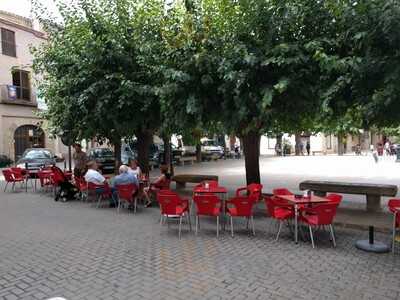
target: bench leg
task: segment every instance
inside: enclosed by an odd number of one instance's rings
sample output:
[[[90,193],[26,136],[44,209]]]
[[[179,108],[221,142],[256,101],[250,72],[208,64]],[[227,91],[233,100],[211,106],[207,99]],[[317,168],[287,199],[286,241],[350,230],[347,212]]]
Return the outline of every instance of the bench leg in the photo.
[[[381,200],[379,195],[367,195],[367,211],[370,212],[380,212],[381,210],[381,205],[380,200]]]
[[[184,189],[186,187],[186,183],[184,182],[176,182],[176,189]]]

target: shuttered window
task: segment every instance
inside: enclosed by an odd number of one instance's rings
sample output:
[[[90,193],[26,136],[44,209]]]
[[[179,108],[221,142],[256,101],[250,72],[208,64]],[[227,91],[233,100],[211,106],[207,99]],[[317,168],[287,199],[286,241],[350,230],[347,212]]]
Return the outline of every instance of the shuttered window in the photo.
[[[17,94],[17,98],[20,99],[30,101],[31,99],[30,94],[31,92],[30,87],[29,72],[24,71],[20,70],[16,70],[12,72],[13,84],[16,88]]]
[[[15,32],[12,31],[4,28],[1,28],[1,40],[2,54],[14,57],[16,57],[16,49],[15,36]]]

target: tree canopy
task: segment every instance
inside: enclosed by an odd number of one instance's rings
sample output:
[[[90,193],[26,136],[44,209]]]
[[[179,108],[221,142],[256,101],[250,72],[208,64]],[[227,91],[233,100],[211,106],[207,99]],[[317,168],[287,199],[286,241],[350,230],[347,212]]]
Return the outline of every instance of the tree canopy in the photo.
[[[341,134],[374,125],[387,127],[398,126],[400,61],[399,51],[400,7],[399,1],[349,0],[308,1],[304,0],[202,0],[180,1],[146,0],[91,0],[78,2],[74,7],[61,6],[62,24],[56,26],[45,18],[49,33],[48,44],[35,50],[35,70],[43,74],[41,90],[49,108],[46,117],[56,132],[69,131],[77,138],[93,138],[106,139],[117,145],[122,137],[138,136],[140,160],[146,161],[146,147],[152,134],[157,131],[166,137],[175,132],[197,137],[194,133],[210,131],[217,126],[225,133],[238,135],[243,141],[248,183],[260,181],[258,160],[260,136],[266,132],[283,133],[315,132],[320,130]],[[44,15],[37,5],[37,15]]]

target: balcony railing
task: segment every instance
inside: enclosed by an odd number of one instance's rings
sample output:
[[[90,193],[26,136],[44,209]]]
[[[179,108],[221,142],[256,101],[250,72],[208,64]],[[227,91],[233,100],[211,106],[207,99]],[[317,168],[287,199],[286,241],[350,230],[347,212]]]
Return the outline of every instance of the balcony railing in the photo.
[[[0,103],[6,104],[10,104],[21,105],[37,107],[37,103],[36,94],[30,89],[31,90],[25,89],[21,90],[18,86],[13,89],[9,87],[13,85],[0,85]],[[18,92],[18,89],[20,89],[20,92]],[[23,97],[24,99],[21,98]]]

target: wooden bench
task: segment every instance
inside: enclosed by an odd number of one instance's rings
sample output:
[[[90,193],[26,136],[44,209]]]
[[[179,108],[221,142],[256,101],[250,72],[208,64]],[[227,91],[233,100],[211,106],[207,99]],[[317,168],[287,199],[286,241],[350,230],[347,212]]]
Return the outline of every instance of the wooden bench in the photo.
[[[196,157],[192,156],[182,156],[184,157],[180,157],[179,160],[180,165],[182,165],[182,167],[185,163],[186,162],[190,162],[191,165],[193,165],[196,160]]]
[[[186,187],[186,183],[200,183],[203,181],[209,180],[213,180],[218,181],[218,176],[212,175],[207,175],[187,174],[179,174],[181,175],[176,175],[172,177],[172,181],[176,181],[176,187],[177,189],[181,189]]]
[[[305,181],[301,182],[299,186],[300,190],[309,190],[313,191],[316,195],[321,196],[325,196],[327,192],[347,194],[355,194],[366,195],[366,210],[369,212],[377,212],[381,211],[381,196],[388,196],[392,197],[396,195],[398,190],[396,185],[373,184],[363,183],[350,183],[342,182],[320,181]]]

